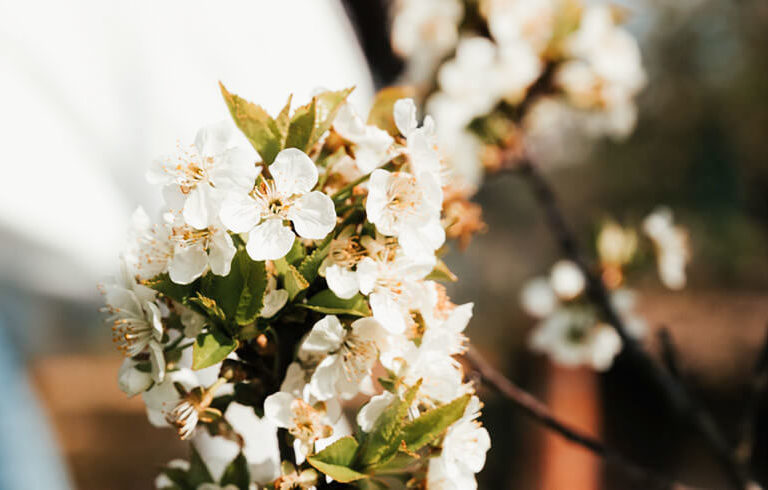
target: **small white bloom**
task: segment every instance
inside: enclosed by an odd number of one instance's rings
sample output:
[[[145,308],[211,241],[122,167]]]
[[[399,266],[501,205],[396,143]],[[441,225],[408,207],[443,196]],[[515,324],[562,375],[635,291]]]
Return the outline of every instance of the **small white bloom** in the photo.
[[[138,207],[133,213],[127,239],[128,245],[123,254],[124,260],[140,279],[150,279],[162,273],[167,272],[169,262],[173,255],[173,244],[171,240],[171,226],[166,222],[154,225],[142,207]]]
[[[168,262],[168,271],[171,280],[178,284],[189,284],[209,270],[214,274],[222,276],[228,275],[231,269],[231,262],[236,252],[236,248],[230,235],[218,221],[203,229],[198,229],[177,221],[171,226],[171,241],[173,245],[173,251],[172,256]]]
[[[571,367],[581,365],[587,365],[597,370],[603,371],[610,367],[615,356],[620,352],[622,345],[621,340],[613,328],[609,325],[598,323],[594,314],[589,309],[573,307],[564,307],[558,309],[537,326],[530,337],[530,347],[537,351],[547,353],[555,363]]]
[[[454,101],[465,106],[467,117],[472,118],[486,114],[499,102],[501,96],[498,85],[499,80],[497,76],[497,47],[492,41],[481,37],[462,38],[457,47],[455,57],[442,65],[438,73],[438,79],[441,90],[451,96]]]
[[[152,379],[157,382],[161,382],[165,375],[165,359],[161,342],[164,330],[161,317],[161,311],[155,300],[156,294],[153,290],[137,283],[131,273],[124,259],[121,263],[121,272],[120,283],[104,285],[105,301],[106,305],[104,311],[109,312],[108,322],[112,322],[113,341],[118,345],[118,349],[130,358],[148,350],[152,370]]]
[[[385,248],[378,253],[373,252],[370,256],[363,259],[357,264],[357,276],[360,292],[368,296],[374,318],[387,330],[391,333],[398,334],[405,332],[406,328],[411,321],[409,311],[417,306],[412,303],[412,298],[418,294],[418,282],[426,276],[434,268],[435,260],[434,256],[424,256],[414,259],[398,251]],[[364,245],[372,248],[381,245],[378,241],[371,239],[365,241]]]
[[[320,439],[324,439],[332,435],[332,426],[340,416],[340,406],[336,403],[330,403],[321,402],[311,405],[303,399],[286,392],[278,392],[268,396],[264,403],[264,412],[266,417],[278,427],[287,429],[294,438],[294,449],[296,453],[297,463],[303,462],[304,458],[313,450],[314,443]]]
[[[453,49],[458,39],[458,27],[464,13],[463,1],[457,0],[398,0],[395,4],[391,35],[393,48],[399,55],[407,58],[408,79],[418,82],[426,82],[441,59]]]
[[[685,269],[690,259],[690,248],[687,230],[683,227],[674,225],[672,211],[665,207],[660,207],[644,219],[643,228],[646,234],[650,237],[654,244],[657,256],[658,273],[662,282],[666,287],[676,290],[684,288],[686,283],[686,276]]]
[[[410,158],[409,163],[412,173],[419,179],[426,178],[425,174],[440,183],[444,172],[441,156],[437,149],[436,137],[434,120],[429,115],[424,118],[423,125],[419,128],[416,116],[417,110],[413,99],[407,98],[395,102],[393,112],[394,121],[399,131],[406,139],[406,151]]]
[[[521,305],[526,313],[537,318],[544,318],[553,313],[559,303],[557,296],[552,288],[549,278],[543,277],[537,277],[527,282],[521,292],[520,297]]]
[[[551,0],[483,0],[482,6],[488,20],[489,29],[494,39],[502,45],[521,43],[528,44],[538,53],[543,52],[551,39],[558,7],[558,2]]]
[[[377,361],[379,351],[386,346],[386,334],[380,324],[373,318],[362,318],[354,321],[349,329],[345,328],[336,316],[328,315],[317,322],[300,346],[298,355],[301,360],[321,359],[310,380],[311,393],[319,400],[326,400],[339,396],[344,399],[351,398],[361,391],[361,387],[365,379],[370,377],[373,368]]]
[[[146,406],[147,415],[151,424],[157,427],[169,427],[168,415],[174,410],[181,400],[181,396],[174,386],[175,382],[179,384],[187,390],[190,390],[199,385],[199,380],[191,369],[183,368],[175,371],[169,372],[163,381],[155,384],[151,389],[145,392],[142,396]]]
[[[366,202],[366,211],[369,221],[373,223],[378,231],[384,235],[397,237],[406,254],[416,257],[432,253],[444,243],[445,233],[440,223],[440,215],[442,204],[442,191],[436,178],[426,173],[419,180],[412,174],[404,172],[389,172],[378,168],[370,175],[369,192]]]
[[[158,160],[147,174],[147,179],[152,183],[163,185],[166,202],[174,211],[181,211],[187,224],[195,228],[202,229],[214,224],[218,217],[220,203],[226,191],[251,188],[260,170],[254,163],[254,154],[247,149],[229,146],[233,134],[230,122],[225,122],[203,128],[197,134],[194,145],[188,148],[180,148],[177,155],[164,157]]]
[[[482,405],[477,397],[473,396],[468,405],[462,418],[449,427],[443,440],[442,449],[440,456],[430,459],[427,478],[428,488],[449,489],[473,489],[478,487],[473,476],[484,468],[487,452],[492,445],[487,431],[477,420]]]
[[[328,254],[321,264],[318,272],[321,276],[325,277],[329,288],[339,298],[348,299],[354,296],[359,290],[357,277],[354,269],[359,261],[365,256],[365,251],[360,242],[360,237],[354,233],[354,226],[348,226],[331,241]]]
[[[336,225],[336,215],[334,205],[330,197],[319,191],[312,191],[318,180],[318,171],[313,161],[303,152],[295,148],[289,148],[280,152],[269,169],[272,179],[265,179],[249,193],[230,193],[222,205],[221,218],[228,229],[236,233],[248,233],[247,252],[253,260],[275,260],[284,257],[292,246],[297,234],[303,238],[314,239],[323,239]],[[284,222],[288,220],[292,221],[296,233]]]
[[[559,297],[564,300],[570,300],[579,296],[584,290],[586,284],[586,280],[582,272],[576,264],[567,260],[560,260],[553,266],[550,276],[550,280],[552,288]]]
[[[367,174],[386,163],[391,158],[390,149],[394,141],[392,137],[385,131],[375,126],[365,124],[348,102],[339,110],[333,124],[334,130],[345,139],[353,143],[354,161],[362,174]]]

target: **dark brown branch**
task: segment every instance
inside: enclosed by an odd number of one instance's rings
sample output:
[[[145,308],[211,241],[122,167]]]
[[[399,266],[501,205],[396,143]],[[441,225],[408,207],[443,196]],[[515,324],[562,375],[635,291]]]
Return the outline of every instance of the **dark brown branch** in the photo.
[[[624,349],[637,363],[644,373],[659,386],[678,414],[691,423],[710,445],[718,459],[726,471],[735,488],[744,489],[749,482],[744,467],[735,459],[730,445],[723,435],[713,417],[701,406],[694,402],[680,382],[654,361],[637,340],[629,334],[624,322],[611,301],[610,294],[599,275],[595,274],[582,252],[574,234],[566,223],[553,190],[547,181],[532,161],[525,159],[510,168],[516,170],[528,183],[545,214],[547,223],[556,239],[564,255],[578,265],[587,279],[587,294],[589,299],[599,310],[605,320],[612,326],[623,341]]]
[[[677,482],[670,481],[651,472],[632,462],[613,450],[607,447],[600,441],[558,420],[550,411],[547,406],[532,395],[519,387],[495,368],[478,353],[474,348],[470,347],[465,355],[466,360],[480,375],[481,379],[494,388],[512,402],[521,411],[545,427],[569,441],[586,449],[622,471],[629,477],[638,483],[642,483],[644,488],[682,490],[691,488]]]
[[[668,328],[662,326],[658,331],[658,337],[661,349],[661,357],[666,367],[672,375],[681,380],[682,372],[678,355],[671,334]]]
[[[750,385],[750,391],[745,406],[745,410],[741,427],[741,435],[736,451],[736,458],[744,465],[749,468],[752,462],[756,427],[756,421],[762,397],[768,387],[768,330],[764,341],[754,368]]]

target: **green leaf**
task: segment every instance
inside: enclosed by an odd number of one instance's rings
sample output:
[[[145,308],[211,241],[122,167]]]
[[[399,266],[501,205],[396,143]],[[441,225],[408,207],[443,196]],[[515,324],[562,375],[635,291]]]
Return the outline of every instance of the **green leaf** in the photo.
[[[172,281],[167,273],[164,273],[146,281],[143,284],[166,297],[174,300],[180,303],[186,303],[189,298],[194,295],[195,288],[198,283],[197,281],[186,285],[177,284]]]
[[[247,460],[242,453],[239,453],[237,457],[228,465],[223,474],[220,483],[221,486],[232,485],[236,486],[240,490],[248,490],[250,482],[250,474]]]
[[[220,89],[231,114],[237,126],[245,135],[261,157],[265,165],[269,165],[282,148],[285,136],[277,122],[261,107],[227,91],[224,85],[220,83]]]
[[[308,457],[307,460],[313,467],[341,483],[347,483],[367,478],[366,475],[355,470],[350,467],[354,461],[358,447],[357,441],[351,436],[346,436],[333,443],[318,454]]]
[[[309,287],[309,284],[296,267],[288,263],[284,258],[282,258],[273,262],[280,278],[282,279],[284,288],[288,291],[290,300],[293,300],[300,292]]]
[[[192,368],[195,370],[203,369],[211,366],[225,359],[229,353],[236,349],[237,345],[237,341],[229,337],[219,329],[213,328],[211,332],[201,334],[197,337],[193,347],[193,361]]]
[[[395,399],[382,413],[376,421],[373,428],[365,440],[359,452],[359,464],[366,468],[385,463],[396,455],[402,444],[401,430],[408,418],[408,410],[420,388],[421,380],[405,392],[402,398]]]
[[[399,450],[393,457],[386,461],[368,468],[367,472],[370,474],[380,475],[387,474],[393,474],[406,472],[413,468],[411,467],[418,462],[420,458],[418,455]]]
[[[226,319],[226,316],[222,309],[217,305],[216,301],[212,299],[205,296],[198,292],[197,295],[189,300],[190,302],[199,306],[207,313],[209,317],[218,319],[222,321]]]
[[[214,481],[207,467],[193,445],[190,445],[191,450],[190,461],[190,468],[187,474],[187,478],[190,485],[195,488],[204,483],[213,483]]]
[[[235,315],[235,321],[240,325],[246,325],[255,321],[262,308],[268,280],[265,262],[258,262],[251,260],[246,254],[242,254],[240,258],[240,266],[244,284],[240,294],[240,298],[238,304]]]
[[[437,439],[448,427],[461,418],[471,397],[467,394],[454,400],[451,402],[426,412],[402,428],[402,438],[405,443],[407,450],[413,452],[418,450]]]
[[[203,295],[213,300],[223,312],[227,319],[243,325],[253,322],[257,317],[262,307],[267,282],[265,262],[257,262],[252,260],[245,250],[239,250],[234,257],[230,273],[223,277],[209,273],[204,277],[201,289]]]
[[[437,258],[437,262],[433,270],[429,273],[425,279],[430,280],[446,282],[455,282],[458,280],[457,276],[453,273],[443,261]]]
[[[316,107],[316,97],[310,103],[297,109],[291,119],[285,145],[286,148],[297,148],[303,151],[307,151],[310,146],[315,123]]]
[[[376,94],[374,102],[369,114],[367,123],[378,127],[386,131],[393,136],[399,135],[399,131],[395,124],[393,114],[395,102],[399,99],[413,97],[415,92],[412,88],[406,87],[397,86],[393,87],[387,87],[381,90]]]
[[[300,264],[298,266],[298,270],[301,274],[310,284],[314,282],[317,277],[320,266],[330,250],[330,246],[332,239],[332,235],[331,234],[309,255],[304,257]]]
[[[304,259],[306,255],[306,251],[304,247],[299,239],[295,239],[291,248],[287,254],[286,253],[285,260],[290,264],[296,266]]]
[[[326,314],[334,314],[336,315],[343,314],[366,317],[372,315],[365,297],[358,293],[350,299],[344,299],[337,297],[331,290],[324,290],[308,299],[307,303],[297,305],[311,310]]]
[[[354,90],[354,86],[340,91],[329,91],[323,92],[315,96],[316,102],[316,107],[315,126],[309,146],[314,145],[331,126],[338,112],[350,94]]]
[[[290,95],[285,105],[281,111],[275,119],[275,123],[282,136],[281,143],[281,148],[285,148],[285,142],[290,124],[290,112],[292,99],[292,95]]]

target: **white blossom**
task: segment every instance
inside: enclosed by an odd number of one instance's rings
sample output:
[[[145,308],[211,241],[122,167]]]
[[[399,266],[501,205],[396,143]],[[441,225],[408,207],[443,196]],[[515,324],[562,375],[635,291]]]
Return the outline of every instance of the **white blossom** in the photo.
[[[345,139],[353,143],[354,161],[362,174],[367,174],[386,163],[391,158],[390,149],[394,141],[392,137],[385,131],[375,126],[365,124],[349,103],[342,106],[334,120],[333,127],[335,131]]]
[[[306,360],[314,358],[321,358],[310,380],[311,393],[319,400],[327,400],[338,396],[344,399],[348,399],[359,393],[364,382],[370,379],[371,372],[377,361],[379,351],[386,347],[386,332],[374,318],[362,318],[355,321],[347,330],[335,315],[328,315],[317,322],[299,347],[298,358]]]
[[[203,229],[215,223],[218,217],[219,207],[226,192],[235,189],[250,189],[260,171],[254,164],[254,154],[247,149],[229,146],[233,135],[230,123],[226,122],[202,128],[196,136],[194,145],[184,148],[180,147],[177,155],[164,157],[157,160],[152,168],[147,174],[147,179],[152,183],[163,185],[163,193],[167,204],[171,209],[182,212],[185,222],[194,228]]]
[[[165,361],[162,342],[164,328],[161,320],[162,315],[159,307],[155,300],[157,294],[152,290],[136,282],[125,261],[121,261],[121,274],[118,283],[103,285],[106,306],[104,310],[109,313],[108,322],[112,322],[113,340],[117,345],[119,350],[129,357],[135,356],[144,352],[148,352],[152,371],[152,379],[157,382],[161,382],[165,375]]]
[[[427,477],[427,486],[431,489],[443,489],[470,490],[478,487],[473,476],[480,471],[485,464],[486,454],[491,446],[490,438],[486,429],[476,420],[480,414],[480,409],[482,405],[477,397],[473,396],[468,405],[462,418],[449,427],[443,440],[441,452],[439,456],[430,459]]]
[[[685,269],[690,257],[690,248],[687,230],[679,225],[674,225],[672,211],[665,207],[660,207],[646,217],[643,223],[643,229],[653,242],[655,247],[657,257],[658,273],[662,282],[666,287],[676,290],[684,288],[686,283],[686,274]]]
[[[276,260],[285,256],[293,244],[297,234],[301,237],[311,239],[323,239],[336,225],[336,215],[333,203],[329,196],[319,191],[312,191],[318,180],[318,171],[313,161],[303,152],[294,148],[288,148],[279,153],[269,168],[272,179],[264,179],[249,193],[230,192],[222,206],[221,219],[229,230],[236,233],[248,233],[247,251],[252,260]],[[294,225],[296,233],[284,223],[288,220]]]
[[[310,404],[302,398],[286,392],[278,392],[268,396],[264,403],[264,411],[266,418],[278,427],[287,429],[294,438],[294,449],[298,463],[302,462],[312,450],[316,441],[330,437],[333,433],[332,425],[337,421],[340,415],[340,406],[336,403],[318,402],[314,404]]]
[[[149,389],[153,382],[151,374],[142,369],[137,368],[137,362],[130,358],[126,358],[121,365],[118,375],[118,384],[120,389],[127,395],[131,397],[144,392]]]
[[[338,298],[348,299],[354,296],[359,290],[357,275],[354,269],[359,261],[364,257],[366,252],[360,241],[360,237],[354,233],[354,226],[347,226],[331,241],[328,254],[321,264],[318,273],[326,279],[329,288]]]
[[[362,259],[357,266],[357,275],[360,292],[368,297],[374,318],[387,330],[394,334],[404,333],[410,321],[411,298],[417,293],[418,281],[422,279],[433,269],[435,262],[434,255],[430,258],[425,257],[414,259],[404,254],[398,250],[385,247]],[[381,242],[371,239],[363,242],[370,249],[381,246]]]
[[[442,204],[442,191],[436,178],[426,175],[419,178],[407,172],[394,172],[378,169],[371,174],[369,185],[369,192],[366,202],[366,211],[369,221],[375,225],[377,230],[384,235],[397,237],[406,254],[416,257],[431,254],[444,243],[445,233],[440,223],[440,215]]]

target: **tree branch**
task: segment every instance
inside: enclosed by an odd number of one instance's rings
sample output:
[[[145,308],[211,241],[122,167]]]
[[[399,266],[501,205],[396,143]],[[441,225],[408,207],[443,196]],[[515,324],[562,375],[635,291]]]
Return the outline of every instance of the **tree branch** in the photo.
[[[591,302],[597,307],[604,318],[615,330],[623,341],[624,349],[637,363],[644,373],[658,385],[677,412],[692,424],[712,448],[718,460],[726,471],[735,488],[742,489],[746,488],[749,482],[745,469],[735,458],[731,448],[714,419],[704,408],[695,403],[686,390],[678,380],[657,364],[636,339],[629,334],[624,322],[611,301],[610,294],[600,277],[594,273],[583,254],[573,233],[567,224],[558,204],[555,194],[548,182],[530,159],[525,159],[507,168],[516,170],[529,184],[535,197],[545,213],[547,223],[564,255],[578,265],[587,280],[587,295]]]
[[[768,330],[764,341],[754,368],[750,385],[750,389],[747,400],[741,428],[741,435],[735,453],[737,459],[748,468],[751,467],[753,457],[754,439],[756,428],[756,422],[762,396],[768,387]]]
[[[550,411],[547,406],[532,395],[519,387],[484,359],[471,345],[465,355],[466,360],[480,375],[483,380],[512,402],[519,409],[534,420],[567,440],[588,450],[620,470],[635,481],[644,484],[644,488],[650,488],[676,490],[683,490],[692,488],[677,482],[670,481],[637,465],[606,446],[600,441],[558,420]]]

